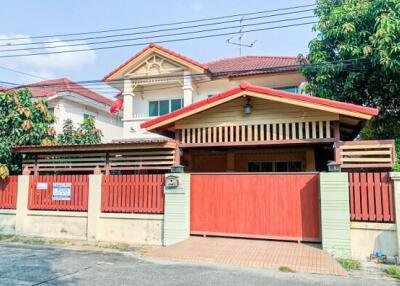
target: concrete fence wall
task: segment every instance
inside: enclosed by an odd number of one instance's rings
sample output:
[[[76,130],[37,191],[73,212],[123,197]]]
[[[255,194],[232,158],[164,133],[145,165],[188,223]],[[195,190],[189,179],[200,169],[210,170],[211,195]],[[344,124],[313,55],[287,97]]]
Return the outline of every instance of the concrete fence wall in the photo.
[[[17,209],[13,210],[0,209],[0,232],[6,234],[13,234],[25,236],[33,236],[46,238],[69,239],[96,241],[119,242],[142,244],[163,245],[163,240],[164,214],[138,214],[116,213],[101,213],[101,193],[102,175],[89,175],[89,191],[88,212],[66,211],[32,210],[28,209],[29,176],[23,175],[18,177]]]

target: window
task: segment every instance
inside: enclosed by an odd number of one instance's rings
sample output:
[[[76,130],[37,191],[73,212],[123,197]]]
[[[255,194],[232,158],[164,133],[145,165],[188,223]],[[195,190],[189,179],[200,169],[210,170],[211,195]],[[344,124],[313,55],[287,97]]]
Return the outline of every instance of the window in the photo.
[[[302,169],[302,165],[300,161],[280,161],[278,162],[248,162],[248,172],[300,172]]]
[[[278,87],[274,89],[281,90],[288,92],[295,93],[299,93],[299,88],[296,86],[289,86],[285,87]]]
[[[149,116],[158,116],[159,114],[158,109],[159,111],[158,106],[159,102],[157,101],[150,101],[149,104]]]
[[[84,120],[89,119],[87,118],[91,118],[95,119],[95,116],[90,114],[84,113],[83,116]]]
[[[179,109],[182,108],[183,104],[183,99],[173,99],[171,100],[150,101],[149,104],[149,116],[160,116]]]
[[[49,113],[54,116],[55,108],[53,107],[49,107],[48,110]]]
[[[171,101],[171,112],[172,112],[181,108],[182,108],[183,102],[183,100],[181,99],[174,99],[172,100]]]
[[[161,100],[163,101],[159,101],[159,115],[163,115],[169,113],[169,101],[167,100]]]

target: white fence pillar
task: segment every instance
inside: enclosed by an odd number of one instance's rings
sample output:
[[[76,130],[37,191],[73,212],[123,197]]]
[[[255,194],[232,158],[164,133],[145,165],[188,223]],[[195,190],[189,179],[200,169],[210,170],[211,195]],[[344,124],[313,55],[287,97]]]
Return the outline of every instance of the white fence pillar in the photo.
[[[396,223],[397,243],[397,253],[400,254],[400,172],[391,172],[390,175],[391,178],[394,182],[394,199],[395,215]]]
[[[102,179],[102,175],[89,175],[89,185],[88,204],[88,208],[87,231],[87,241],[98,241],[98,233],[99,223],[101,212],[101,201]]]
[[[16,235],[24,235],[25,223],[27,217],[28,209],[28,197],[30,180],[30,176],[28,175],[19,175],[18,178],[17,201],[16,211],[15,232]]]

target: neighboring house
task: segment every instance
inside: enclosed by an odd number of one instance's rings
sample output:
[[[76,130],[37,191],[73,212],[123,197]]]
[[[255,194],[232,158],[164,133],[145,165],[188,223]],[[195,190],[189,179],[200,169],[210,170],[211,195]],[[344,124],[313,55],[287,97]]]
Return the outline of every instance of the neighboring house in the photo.
[[[89,89],[77,84],[66,78],[59,79],[43,81],[27,85],[30,89],[34,98],[46,98],[48,102],[49,110],[55,117],[55,126],[57,133],[61,133],[63,124],[66,119],[71,119],[75,125],[81,124],[85,118],[92,117],[95,119],[96,127],[102,131],[104,136],[102,142],[109,142],[113,140],[121,138],[122,134],[122,123],[119,114],[110,114],[109,109],[113,101]]]
[[[200,63],[156,44],[151,44],[103,78],[105,82],[121,91],[124,104],[124,114],[123,118],[124,126],[123,139],[159,137],[140,128],[140,124],[149,119],[171,112],[222,92],[239,85],[241,81],[245,80],[252,84],[291,92],[300,93],[305,80],[299,71],[299,65],[297,57],[267,56],[247,56],[227,58],[205,63]]]

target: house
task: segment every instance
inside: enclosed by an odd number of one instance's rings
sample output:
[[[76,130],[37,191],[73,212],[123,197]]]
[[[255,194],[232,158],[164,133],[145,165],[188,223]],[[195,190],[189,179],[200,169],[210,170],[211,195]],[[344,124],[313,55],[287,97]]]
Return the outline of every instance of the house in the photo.
[[[237,86],[244,80],[255,85],[293,92],[301,92],[304,85],[304,77],[300,74],[298,59],[294,57],[270,56],[247,56],[226,58],[204,63],[198,62],[159,45],[151,44],[104,77],[104,81],[122,92],[121,98],[124,102],[123,129],[123,139],[140,138],[150,138],[159,137],[141,128],[140,124],[148,120],[179,109]]]
[[[122,123],[119,114],[110,114],[109,109],[113,101],[112,100],[93,91],[87,88],[77,84],[66,78],[42,81],[26,85],[30,89],[34,98],[43,98],[48,100],[49,112],[55,116],[55,128],[58,134],[62,132],[63,122],[67,119],[71,119],[75,125],[81,124],[85,118],[91,117],[95,119],[96,125],[103,133],[103,142],[109,142],[116,139],[120,139],[122,135]]]

